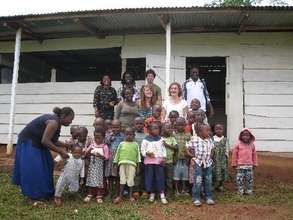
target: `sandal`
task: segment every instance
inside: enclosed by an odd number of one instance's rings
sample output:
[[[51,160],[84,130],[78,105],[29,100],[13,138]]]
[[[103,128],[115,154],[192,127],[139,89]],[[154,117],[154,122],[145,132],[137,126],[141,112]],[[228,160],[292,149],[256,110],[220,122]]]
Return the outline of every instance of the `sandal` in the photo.
[[[88,195],[84,198],[84,202],[88,203],[89,202],[91,201],[92,197],[92,195]]]

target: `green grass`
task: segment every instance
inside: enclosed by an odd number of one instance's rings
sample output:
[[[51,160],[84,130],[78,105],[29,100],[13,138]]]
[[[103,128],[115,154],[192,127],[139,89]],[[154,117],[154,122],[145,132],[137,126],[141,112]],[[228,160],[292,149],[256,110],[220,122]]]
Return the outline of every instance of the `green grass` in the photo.
[[[93,202],[85,205],[82,201],[82,196],[78,194],[71,194],[65,193],[64,198],[65,202],[61,208],[56,208],[52,202],[47,202],[40,207],[34,207],[26,202],[25,198],[21,194],[19,188],[11,184],[10,175],[3,173],[0,176],[0,219],[55,219],[131,219],[136,220],[143,219],[147,219],[147,216],[141,214],[138,210],[148,206],[148,211],[151,212],[156,205],[151,205],[145,200],[134,203],[127,202],[117,205],[107,202],[100,205]],[[256,187],[256,195],[243,197],[239,196],[234,192],[228,191],[215,194],[215,199],[218,204],[250,204],[280,206],[287,207],[293,214],[293,186],[288,185],[276,182],[274,186],[266,185]],[[170,205],[165,206],[161,205],[158,206],[163,216],[167,218],[172,216],[178,209],[174,207],[174,203],[178,207],[191,204],[191,199],[187,196],[184,197],[174,198],[169,202],[173,205]],[[76,214],[75,210],[79,210]]]

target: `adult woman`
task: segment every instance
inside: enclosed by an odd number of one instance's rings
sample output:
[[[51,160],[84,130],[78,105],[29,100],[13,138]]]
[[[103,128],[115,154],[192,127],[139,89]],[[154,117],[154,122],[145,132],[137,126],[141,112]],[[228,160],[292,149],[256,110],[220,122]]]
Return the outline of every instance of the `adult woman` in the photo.
[[[112,87],[111,86],[111,80],[109,76],[108,75],[104,75],[100,83],[101,85],[96,88],[94,95],[93,105],[96,110],[103,119],[110,119],[112,120],[114,116],[114,107],[117,103],[118,102],[116,90]]]
[[[68,155],[65,150],[60,147],[67,144],[58,141],[60,134],[61,126],[69,126],[74,118],[74,111],[69,107],[60,108],[56,107],[52,110],[54,114],[45,114],[36,118],[26,125],[26,127],[19,133],[16,149],[15,161],[12,180],[14,184],[21,186],[22,194],[31,199],[44,199],[49,198],[54,195],[53,172],[53,159],[50,150],[59,154],[64,158],[68,158]]]
[[[133,125],[134,120],[138,115],[138,105],[137,103],[133,101],[133,95],[134,93],[133,88],[129,88],[127,87],[122,90],[122,96],[123,100],[121,100],[118,104],[116,108],[115,115],[115,119],[119,119],[121,122],[123,128],[130,127],[128,126],[132,127]]]
[[[135,81],[132,74],[128,72],[124,72],[122,78],[121,82],[122,86],[122,87],[119,88],[117,94],[118,92],[118,97],[120,101],[123,98],[122,93],[123,89],[125,88],[129,88],[133,89],[134,93],[133,94],[133,101],[137,101],[140,97],[138,88],[136,86]]]
[[[186,100],[182,99],[182,94],[183,96],[182,89],[179,83],[175,82],[174,82],[172,83],[171,83],[168,90],[169,92],[169,99],[165,100],[163,104],[162,116],[162,120],[164,121],[166,120],[168,116],[170,111],[174,110],[178,112],[180,117],[184,117],[185,118],[187,114],[188,108]]]
[[[144,120],[152,115],[152,108],[156,103],[157,98],[156,97],[152,86],[147,85],[143,85],[140,91],[140,98],[138,101],[139,111],[138,111],[140,118],[141,116]]]

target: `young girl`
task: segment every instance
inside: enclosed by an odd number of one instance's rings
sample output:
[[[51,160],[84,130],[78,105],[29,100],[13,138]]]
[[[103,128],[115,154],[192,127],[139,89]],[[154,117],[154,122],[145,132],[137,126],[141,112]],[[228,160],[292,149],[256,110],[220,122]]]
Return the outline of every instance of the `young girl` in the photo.
[[[213,138],[215,147],[213,149],[213,174],[214,184],[215,188],[221,191],[225,190],[224,189],[223,184],[228,178],[228,157],[229,153],[227,139],[223,134],[224,132],[224,125],[220,124],[215,124],[214,127],[214,134]]]
[[[157,123],[154,123],[149,126],[148,131],[149,129],[149,135],[142,141],[141,148],[141,153],[144,158],[145,170],[145,185],[146,191],[150,194],[149,201],[154,203],[155,195],[155,191],[160,193],[161,202],[166,205],[168,202],[165,197],[165,192],[164,194],[165,186],[165,181],[164,166],[163,166],[166,156],[166,150],[163,144],[163,140],[160,136],[160,129]]]
[[[253,195],[253,185],[254,181],[253,174],[253,168],[257,166],[258,165],[257,161],[257,157],[256,150],[254,142],[255,142],[255,138],[248,128],[244,128],[240,133],[239,136],[239,140],[236,144],[233,149],[232,158],[232,165],[234,168],[235,166],[237,171],[236,176],[236,183],[239,195],[243,195],[245,193],[249,195]],[[243,179],[246,179],[247,184],[245,184],[245,180]],[[245,189],[246,186],[246,191]]]
[[[120,186],[119,193],[118,197],[114,200],[114,204],[120,202],[123,196],[123,191],[126,184],[129,188],[130,201],[135,201],[135,198],[133,196],[134,178],[135,178],[137,164],[140,162],[140,154],[139,147],[138,143],[134,141],[135,132],[133,128],[129,127],[125,129],[125,141],[121,142],[118,147],[116,152],[115,157],[113,162],[119,166]]]
[[[96,200],[98,204],[103,202],[102,198],[103,196],[104,178],[103,174],[104,166],[104,160],[107,160],[109,156],[108,146],[104,143],[105,132],[104,129],[98,127],[98,128],[95,129],[94,134],[94,140],[89,146],[86,150],[86,154],[90,157],[90,159],[87,176],[86,185],[89,187],[88,194],[83,201],[88,202],[92,199],[93,196],[96,196]]]

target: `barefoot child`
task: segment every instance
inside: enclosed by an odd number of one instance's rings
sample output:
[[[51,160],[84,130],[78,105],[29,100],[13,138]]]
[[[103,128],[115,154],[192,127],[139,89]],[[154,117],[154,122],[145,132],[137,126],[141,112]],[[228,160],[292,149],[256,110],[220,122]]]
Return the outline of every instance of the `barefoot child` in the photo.
[[[90,158],[87,176],[86,185],[89,189],[88,194],[83,201],[88,202],[95,196],[96,198],[97,203],[102,203],[104,182],[104,175],[103,177],[104,171],[104,161],[108,159],[109,158],[109,154],[108,147],[104,142],[105,133],[104,129],[103,129],[99,127],[95,129],[94,134],[94,140],[87,149],[86,153]]]
[[[204,182],[204,188],[206,203],[209,205],[214,205],[215,203],[213,199],[212,190],[212,162],[211,153],[214,146],[213,142],[210,141],[209,137],[210,129],[209,125],[203,124],[199,124],[197,132],[198,136],[193,136],[188,144],[188,149],[190,152],[190,154],[194,153],[195,160],[194,175],[194,182],[192,191],[193,193],[193,201],[195,206],[201,206],[200,196],[201,194],[203,182]]]
[[[215,147],[213,149],[213,154],[212,152],[213,158],[213,174],[214,184],[215,188],[221,191],[225,190],[224,189],[223,183],[228,180],[228,157],[229,153],[227,139],[224,135],[224,125],[219,123],[214,125],[214,134],[213,138]]]
[[[254,142],[255,142],[255,138],[248,128],[244,128],[239,135],[239,139],[238,143],[234,146],[232,156],[232,166],[237,169],[236,179],[236,183],[239,195],[243,195],[245,193],[249,195],[253,195],[253,185],[254,181],[253,174],[253,168],[257,166],[258,165],[257,161],[257,157],[256,150]],[[245,185],[245,179],[247,183]]]
[[[79,184],[83,184],[84,174],[84,162],[81,158],[82,154],[82,148],[78,146],[74,146],[72,150],[72,153],[69,153],[69,159],[66,160],[66,163],[63,170],[58,179],[56,186],[55,193],[55,197],[54,201],[57,206],[60,206],[62,203],[62,199],[61,201],[62,194],[65,188],[68,187],[70,193],[71,192],[77,192],[79,189]],[[81,182],[80,180],[81,177]]]
[[[140,154],[139,147],[138,143],[134,141],[135,132],[133,128],[129,127],[125,129],[125,140],[119,144],[119,145],[116,152],[115,157],[113,162],[119,166],[120,186],[119,193],[118,197],[114,200],[114,203],[119,203],[122,199],[123,195],[123,191],[126,184],[129,188],[130,201],[135,201],[135,198],[133,196],[134,178],[135,178],[137,164],[140,162]]]
[[[169,203],[165,197],[164,189],[165,191],[165,184],[164,163],[166,156],[166,150],[163,144],[163,140],[160,136],[160,129],[158,123],[154,123],[149,125],[148,129],[149,135],[145,137],[146,138],[142,141],[141,148],[141,153],[144,158],[145,171],[145,185],[146,191],[150,194],[149,201],[154,202],[156,192],[160,193],[161,203],[165,204]]]

